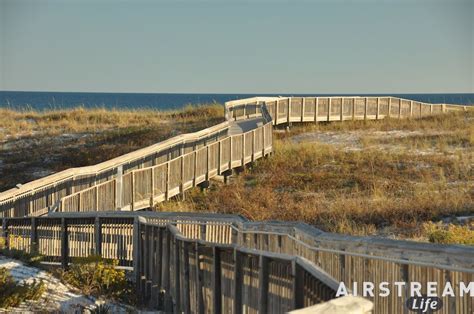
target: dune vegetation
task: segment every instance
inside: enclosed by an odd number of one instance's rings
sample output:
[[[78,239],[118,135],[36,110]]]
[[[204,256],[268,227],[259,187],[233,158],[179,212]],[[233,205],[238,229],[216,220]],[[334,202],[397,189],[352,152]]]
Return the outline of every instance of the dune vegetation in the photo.
[[[65,110],[34,111],[30,110],[15,111],[8,109],[0,109],[0,192],[12,187],[19,183],[23,183],[72,167],[92,165],[153,144],[179,134],[197,131],[224,121],[223,106],[215,103],[192,106],[190,105],[180,110],[161,111],[155,110],[110,110],[102,108],[88,109],[81,107]]]
[[[289,132],[282,130],[275,132],[274,155],[257,162],[232,179],[229,185],[214,183],[209,191],[201,193],[198,189],[187,192],[186,197],[157,205],[157,210],[172,211],[204,211],[240,214],[252,220],[279,220],[304,221],[326,231],[357,235],[379,235],[397,238],[409,238],[444,243],[456,243],[473,244],[474,226],[469,220],[474,214],[474,151],[474,115],[472,112],[437,116],[416,120],[360,121],[294,125]],[[460,226],[454,227],[431,224],[440,220]],[[457,220],[457,216],[469,216],[462,223]]]
[[[0,108],[0,140],[2,140],[24,136],[45,135],[55,135],[66,133],[96,132],[111,129],[127,129],[139,127],[144,128],[151,127],[169,122],[186,123],[193,123],[197,121],[216,120],[223,120],[223,105],[215,104],[189,105],[180,110],[174,110],[162,111],[150,109],[123,109],[87,108],[80,106],[69,109],[60,109],[40,111],[36,111],[28,108],[21,110],[14,110],[6,108]],[[208,121],[212,124],[216,121]]]
[[[408,238],[443,243],[473,244],[474,188],[474,113],[470,111],[415,119],[295,124],[288,131],[283,127],[274,131],[274,153],[243,170],[226,185],[215,181],[204,194],[198,189],[192,189],[168,202],[157,204],[156,211],[196,211],[240,214],[252,220],[277,220],[304,221],[326,231],[358,235],[378,235],[399,238]],[[0,152],[0,190],[67,168],[94,164],[155,143],[178,134],[196,131],[223,121],[223,107],[219,103],[188,107],[178,111],[86,109],[56,110],[41,112],[0,109],[0,138],[2,145]]]

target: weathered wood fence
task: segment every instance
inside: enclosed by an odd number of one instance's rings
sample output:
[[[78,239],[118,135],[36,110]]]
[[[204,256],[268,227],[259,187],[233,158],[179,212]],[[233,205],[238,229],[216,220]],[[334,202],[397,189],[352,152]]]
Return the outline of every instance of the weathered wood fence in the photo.
[[[138,293],[149,307],[164,309],[168,312],[205,313],[281,313],[326,301],[334,298],[338,283],[319,268],[298,256],[250,248],[238,242],[239,230],[236,223],[246,221],[237,216],[207,215],[189,215],[146,213],[146,217],[122,213],[94,215],[83,213],[86,215],[59,215],[55,217],[5,218],[2,222],[2,234],[8,248],[44,255],[45,261],[60,263],[65,267],[77,257],[95,254],[111,259],[118,259],[121,266],[133,266]]]
[[[255,111],[254,107],[263,102],[273,120],[274,125],[285,123],[298,122],[312,122],[356,120],[373,120],[387,118],[418,118],[436,114],[454,111],[466,111],[473,108],[467,106],[444,104],[431,104],[410,100],[393,97],[352,97],[297,97],[263,98],[258,97],[254,98],[233,101],[226,103],[226,118],[236,120],[245,119],[253,116]]]
[[[61,263],[64,267],[76,257],[98,254],[106,258],[119,260],[120,265],[133,267],[138,288],[145,302],[152,307],[164,307],[188,313],[205,313],[223,312],[278,313],[308,306],[333,298],[338,283],[342,281],[351,289],[355,282],[359,292],[364,282],[373,282],[376,287],[383,282],[421,282],[422,293],[426,293],[426,282],[437,282],[440,288],[449,281],[455,289],[456,297],[443,297],[444,306],[440,313],[471,313],[474,309],[474,297],[460,296],[459,282],[474,282],[474,249],[464,246],[430,244],[365,237],[354,237],[326,233],[303,223],[269,222],[249,222],[239,216],[214,214],[138,212],[97,212],[93,213],[53,213],[49,217],[3,218],[2,233],[8,247],[44,255],[46,261]],[[405,286],[402,298],[393,293],[387,297],[376,296],[367,298],[374,302],[374,313],[404,313],[408,290]]]

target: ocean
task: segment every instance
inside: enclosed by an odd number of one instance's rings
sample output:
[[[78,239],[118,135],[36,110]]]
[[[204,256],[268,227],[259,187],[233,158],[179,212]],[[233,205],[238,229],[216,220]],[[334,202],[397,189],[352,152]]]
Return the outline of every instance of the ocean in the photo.
[[[372,96],[376,95],[381,96],[387,95],[431,103],[446,103],[470,105],[474,105],[474,93],[440,94],[317,94],[240,94],[200,94],[178,93],[99,93],[77,92],[56,92],[0,91],[0,107],[5,107],[13,109],[20,109],[29,108],[37,110],[64,109],[80,106],[88,108],[102,107],[106,108],[129,109],[141,108],[166,110],[173,109],[178,109],[188,104],[199,104],[216,102],[221,103],[231,100],[257,96],[342,96],[347,95],[352,96],[356,95],[361,96]]]

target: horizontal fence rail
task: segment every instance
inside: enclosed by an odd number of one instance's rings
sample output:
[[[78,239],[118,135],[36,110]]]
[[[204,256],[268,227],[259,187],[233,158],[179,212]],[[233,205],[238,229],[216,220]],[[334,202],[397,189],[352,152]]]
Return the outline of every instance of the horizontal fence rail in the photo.
[[[468,284],[474,280],[474,248],[466,246],[433,244],[365,237],[357,237],[326,233],[304,223],[270,222],[250,222],[239,216],[214,214],[138,212],[96,212],[92,213],[53,213],[48,217],[2,218],[2,235],[9,248],[41,253],[46,261],[60,263],[65,267],[76,258],[98,253],[105,258],[119,260],[119,265],[133,267],[137,286],[144,301],[152,307],[158,306],[185,312],[230,312],[277,313],[308,306],[333,298],[338,282],[343,282],[350,290],[356,285],[358,291],[362,291],[362,282],[373,282],[376,287],[383,282],[419,282],[425,295],[427,282],[437,282],[440,287],[450,281],[455,291],[455,297],[446,296],[441,298],[445,305],[439,313],[471,313],[474,309],[473,297],[460,296],[459,285],[461,281]],[[402,297],[397,296],[395,287],[390,287],[393,293],[387,297],[366,297],[373,302],[375,313],[403,313],[407,286]]]

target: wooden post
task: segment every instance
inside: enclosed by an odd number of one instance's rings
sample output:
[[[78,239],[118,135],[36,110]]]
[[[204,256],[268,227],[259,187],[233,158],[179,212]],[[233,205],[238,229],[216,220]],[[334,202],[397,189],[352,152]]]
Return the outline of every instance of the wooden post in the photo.
[[[149,263],[150,269],[150,297],[149,306],[152,308],[157,308],[158,304],[158,298],[159,293],[157,293],[159,286],[157,280],[157,272],[158,274],[157,262],[159,257],[157,255],[157,244],[158,239],[159,227],[157,226],[151,226],[149,249],[151,253],[150,254],[150,265]]]
[[[402,99],[399,99],[399,105],[398,118],[401,119],[402,107]]]
[[[217,174],[220,175],[221,175],[221,167],[222,151],[222,141],[220,141],[222,140],[218,141],[218,161],[217,165],[218,163]]]
[[[214,246],[213,249],[213,263],[212,268],[213,266],[212,277],[212,287],[213,303],[213,307],[214,313],[222,313],[222,304],[221,281],[221,264],[220,249]]]
[[[181,165],[181,169],[180,184],[180,192],[183,193],[184,193],[184,175],[185,171],[184,162],[184,157],[182,154],[180,158]],[[195,172],[194,175],[195,177]]]
[[[150,183],[151,187],[150,192],[151,190],[150,201],[150,209],[152,209],[154,204],[154,182],[155,172],[156,168],[155,167],[151,167],[153,168],[150,168],[150,173],[151,171],[150,178]]]
[[[94,230],[95,250],[95,254],[99,256],[102,256],[102,234],[100,217],[98,215],[97,217],[95,217],[94,226]],[[120,259],[120,257],[116,257],[119,259]]]
[[[232,142],[233,136],[232,136],[230,137],[229,138],[229,144],[230,150],[229,157],[230,155],[229,165],[229,169],[232,169],[233,152],[233,146]]]
[[[196,281],[196,303],[198,307],[198,313],[202,314],[203,312],[204,314],[204,303],[202,291],[202,275],[200,269],[200,260],[199,247],[199,243],[195,241],[195,259]]]
[[[265,156],[266,140],[265,134],[266,128],[266,127],[265,125],[262,129],[262,157]]]
[[[279,107],[278,108],[279,100],[276,100],[275,109],[275,120],[274,124],[277,125],[278,119],[278,115],[279,111],[278,113]]]
[[[171,234],[167,227],[165,230],[166,234],[164,251],[163,256],[163,285],[162,285],[165,291],[169,294],[170,292],[170,269],[171,239]]]
[[[135,193],[135,173],[132,169],[131,174],[131,199],[130,210],[133,211],[134,211]]]
[[[319,97],[315,97],[315,105],[314,118],[316,124],[317,122],[318,115],[319,103]]]
[[[234,252],[234,283],[233,281],[234,287],[234,296],[233,313],[242,313],[242,297],[243,275],[243,265],[244,259],[242,253],[235,249]]]
[[[232,228],[231,233],[231,243],[234,244],[238,244],[238,237],[239,233],[236,229]]]
[[[409,290],[408,288],[410,280],[409,273],[409,268],[407,264],[400,264],[400,273],[401,281],[406,283],[406,284],[403,289],[404,289],[404,296],[405,303],[410,297]],[[408,313],[409,312],[405,306],[404,309],[404,313]]]
[[[69,253],[68,242],[68,234],[67,221],[65,217],[61,218],[61,265],[63,268],[67,268],[68,266]]]
[[[388,99],[388,112],[387,116],[390,117],[391,115],[391,102],[392,98],[390,96]]]
[[[30,253],[35,254],[39,253],[38,252],[38,243],[37,224],[37,219],[36,217],[32,217],[31,220],[31,238],[30,249]]]
[[[242,162],[241,166],[244,166],[245,164],[245,133],[243,133],[241,134],[242,140],[242,151],[241,164]]]
[[[413,101],[410,101],[410,117],[414,116],[413,115]]]
[[[147,285],[146,285],[148,293],[147,294],[151,304],[154,300],[154,296],[153,294],[154,290],[153,286],[155,277],[155,262],[154,264],[155,256],[155,243],[156,239],[155,238],[155,226],[148,225],[147,228],[148,237],[147,238],[148,252],[147,257],[148,261],[147,266]]]
[[[202,224],[198,227],[200,227],[200,239],[204,240],[205,242],[206,240],[206,229],[207,225],[206,224]]]
[[[116,199],[116,207],[117,209],[121,209],[123,206],[122,201],[122,197],[123,189],[122,191],[123,183],[123,179],[122,181],[123,175],[123,166],[121,165],[117,167],[116,184],[116,191],[115,195]]]
[[[8,219],[4,217],[2,220],[2,235],[4,239],[5,243],[5,248],[8,249],[10,248],[9,241],[8,224]]]
[[[99,192],[98,187],[96,184],[94,191],[95,189],[95,210],[97,211],[101,210],[99,208]]]
[[[301,118],[301,122],[305,121],[304,120],[305,108],[305,97],[302,97],[302,103]]]
[[[134,217],[133,230],[133,269],[136,287],[139,295],[142,291],[140,291],[141,284],[141,280],[140,257],[140,251],[141,237],[139,217]]]
[[[190,279],[189,258],[189,244],[185,242],[183,242],[183,246],[184,272],[184,280],[183,278],[184,291],[183,302],[184,308],[182,309],[184,313],[191,313],[191,308],[190,289],[190,285],[189,283]]]
[[[166,184],[165,199],[168,200],[169,200],[169,194],[170,186],[169,188],[170,176],[170,163],[169,160],[166,164]]]
[[[32,216],[30,215],[34,213],[33,209],[34,211],[33,200],[32,202],[33,193],[32,193],[28,195],[27,198],[28,199],[26,207],[27,216]]]
[[[252,130],[252,146],[251,161],[254,162],[255,160],[255,149],[256,141],[255,130]]]
[[[344,103],[344,99],[342,96],[341,100],[340,113],[340,120],[343,121],[343,115]]]
[[[207,160],[206,167],[207,165],[206,173],[205,177],[208,182],[209,178],[210,164],[210,157],[209,159],[210,154],[210,150],[209,146],[205,146],[207,147],[206,150],[206,156]]]
[[[290,123],[291,113],[291,97],[288,97],[287,115],[287,123]]]
[[[78,211],[82,211],[81,204],[81,200],[82,194],[83,193],[79,192],[78,197]]]
[[[267,257],[260,255],[259,258],[259,288],[258,286],[259,294],[259,313],[268,313],[268,302],[269,274],[268,270],[269,266],[269,261]]]
[[[447,309],[447,312],[452,313],[456,313],[456,298],[454,297],[448,297],[448,304],[445,305]],[[443,270],[445,279],[445,283],[448,283],[453,284],[452,282],[451,275],[451,271],[447,270]]]
[[[197,165],[197,150],[195,150],[193,154],[194,161],[193,164],[194,171],[193,172],[193,186],[196,186],[196,181]]]
[[[376,120],[380,119],[379,118],[380,101],[380,97],[377,97],[376,110]]]
[[[146,290],[146,279],[147,281],[146,264],[147,261],[146,256],[147,251],[146,244],[147,239],[146,241],[147,233],[146,235],[147,226],[143,225],[140,226],[139,246],[140,250],[139,251],[139,267],[140,271],[139,272],[141,275],[139,285],[140,283],[140,287],[139,291],[141,292],[140,296],[142,297],[142,301],[145,301],[147,299]],[[140,217],[139,220],[140,222]]]
[[[352,120],[355,120],[356,103],[356,98],[352,98]]]
[[[161,227],[157,227],[157,236],[156,257],[156,271],[155,269],[156,277],[156,282],[158,286],[159,287],[163,287],[162,279],[162,275],[163,257],[164,257],[163,250],[163,230]]]
[[[175,292],[174,290],[175,297],[176,309],[176,313],[180,313],[182,304],[181,303],[181,298],[180,291],[181,293],[180,280],[180,243],[182,242],[175,237],[173,243],[174,241],[174,262],[175,268],[174,266],[175,274],[174,272],[175,278],[174,282],[175,286]]]
[[[367,116],[368,104],[368,97],[365,97],[364,110],[364,120],[367,120]]]
[[[292,266],[292,285],[293,309],[299,309],[304,307],[304,272],[302,268],[296,263],[296,259],[291,262]]]
[[[434,105],[430,104],[430,115],[434,114],[433,113],[433,106]]]
[[[143,285],[142,296],[143,294],[145,302],[150,300],[150,290],[151,286],[150,281],[150,275],[149,271],[150,269],[149,265],[150,261],[150,251],[148,245],[151,241],[150,240],[150,226],[146,224],[143,228],[143,240],[141,248],[141,258],[143,262],[143,272],[144,276]]]
[[[328,99],[328,106],[327,119],[328,123],[330,121],[331,111],[332,110],[331,107],[332,98],[330,96]]]
[[[346,265],[345,256],[344,254],[340,254],[338,255],[339,261],[340,270],[341,276],[341,281],[345,281],[346,279]]]

